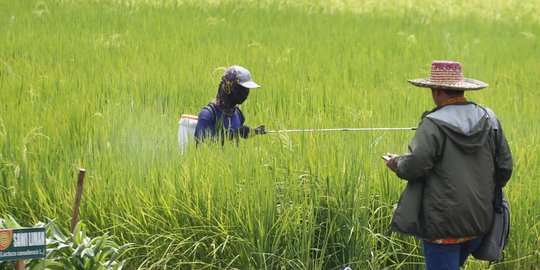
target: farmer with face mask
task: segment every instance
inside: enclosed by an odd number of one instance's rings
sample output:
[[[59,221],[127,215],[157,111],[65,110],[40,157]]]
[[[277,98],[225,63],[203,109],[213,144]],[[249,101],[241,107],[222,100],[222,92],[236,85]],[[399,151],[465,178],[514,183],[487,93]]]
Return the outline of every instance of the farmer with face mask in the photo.
[[[218,88],[216,98],[200,111],[196,128],[195,133],[197,144],[207,140],[215,141],[217,139],[221,140],[222,145],[227,140],[233,140],[238,143],[239,137],[246,138],[265,133],[264,124],[253,129],[244,124],[245,118],[238,105],[242,104],[248,97],[251,90],[261,87],[253,81],[250,72],[243,67],[235,65],[228,68],[224,73]]]
[[[390,154],[391,159],[387,161],[387,166],[400,178],[407,181],[406,189],[402,194],[392,219],[391,227],[394,231],[418,237],[423,240],[423,249],[426,262],[426,269],[445,269],[458,270],[465,262],[470,253],[474,253],[480,245],[484,236],[489,232],[492,224],[494,195],[495,187],[504,187],[512,174],[513,166],[512,156],[504,133],[493,111],[469,101],[464,96],[465,90],[478,90],[488,86],[483,82],[463,77],[461,63],[449,61],[432,61],[430,78],[409,80],[415,86],[429,88],[436,107],[423,115],[418,128],[409,146],[409,154],[399,156],[394,154]]]

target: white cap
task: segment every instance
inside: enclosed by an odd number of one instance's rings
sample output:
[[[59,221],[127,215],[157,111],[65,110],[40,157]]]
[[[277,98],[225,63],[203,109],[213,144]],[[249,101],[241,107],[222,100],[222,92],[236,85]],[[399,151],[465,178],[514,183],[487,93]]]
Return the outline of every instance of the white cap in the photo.
[[[252,79],[250,72],[245,68],[240,66],[234,65],[236,66],[231,66],[230,69],[233,69],[235,73],[240,85],[247,88],[251,89],[256,88],[260,88],[260,85],[256,84]]]

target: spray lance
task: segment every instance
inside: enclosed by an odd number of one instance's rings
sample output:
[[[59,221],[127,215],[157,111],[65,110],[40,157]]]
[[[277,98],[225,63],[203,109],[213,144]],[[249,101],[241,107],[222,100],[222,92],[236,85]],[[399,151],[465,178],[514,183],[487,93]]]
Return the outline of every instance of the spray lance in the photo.
[[[362,128],[332,128],[310,129],[294,129],[272,130],[266,130],[264,126],[260,126],[255,129],[256,134],[268,134],[287,133],[291,133],[314,132],[327,132],[350,131],[384,131],[407,130],[416,130],[416,127],[407,127],[403,128],[393,127],[384,127]]]

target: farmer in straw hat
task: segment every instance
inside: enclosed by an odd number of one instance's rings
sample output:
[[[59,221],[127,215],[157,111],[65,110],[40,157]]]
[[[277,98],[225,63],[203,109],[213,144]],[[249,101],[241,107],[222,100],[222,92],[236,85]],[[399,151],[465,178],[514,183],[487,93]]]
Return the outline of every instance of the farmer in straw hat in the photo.
[[[233,140],[238,143],[239,137],[248,138],[258,134],[265,134],[264,124],[253,129],[244,124],[245,118],[238,105],[242,104],[248,98],[250,90],[261,87],[253,81],[250,73],[246,68],[235,65],[228,68],[224,73],[221,79],[215,99],[202,109],[198,115],[198,120],[195,132],[197,144],[208,139],[214,141],[218,137],[223,145],[225,140]]]
[[[446,61],[433,61],[431,67],[431,78],[408,80],[415,86],[429,88],[436,108],[424,114],[417,130],[409,146],[410,153],[405,155],[389,154],[391,159],[387,161],[387,167],[394,172],[398,177],[407,181],[407,185],[399,201],[391,222],[392,230],[421,238],[426,262],[426,269],[459,269],[464,263],[470,253],[476,250],[491,227],[495,184],[504,187],[512,174],[513,164],[510,149],[499,122],[492,111],[467,100],[464,95],[464,91],[477,90],[487,87],[487,83],[463,77],[461,63]]]

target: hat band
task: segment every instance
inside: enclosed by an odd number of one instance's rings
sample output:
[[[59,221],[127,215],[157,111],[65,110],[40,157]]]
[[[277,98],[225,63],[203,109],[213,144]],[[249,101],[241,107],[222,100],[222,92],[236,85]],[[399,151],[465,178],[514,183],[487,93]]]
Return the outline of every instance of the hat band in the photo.
[[[434,82],[462,82],[463,80],[463,74],[459,72],[448,72],[448,70],[444,70],[439,71],[435,70],[432,70],[430,80]]]

